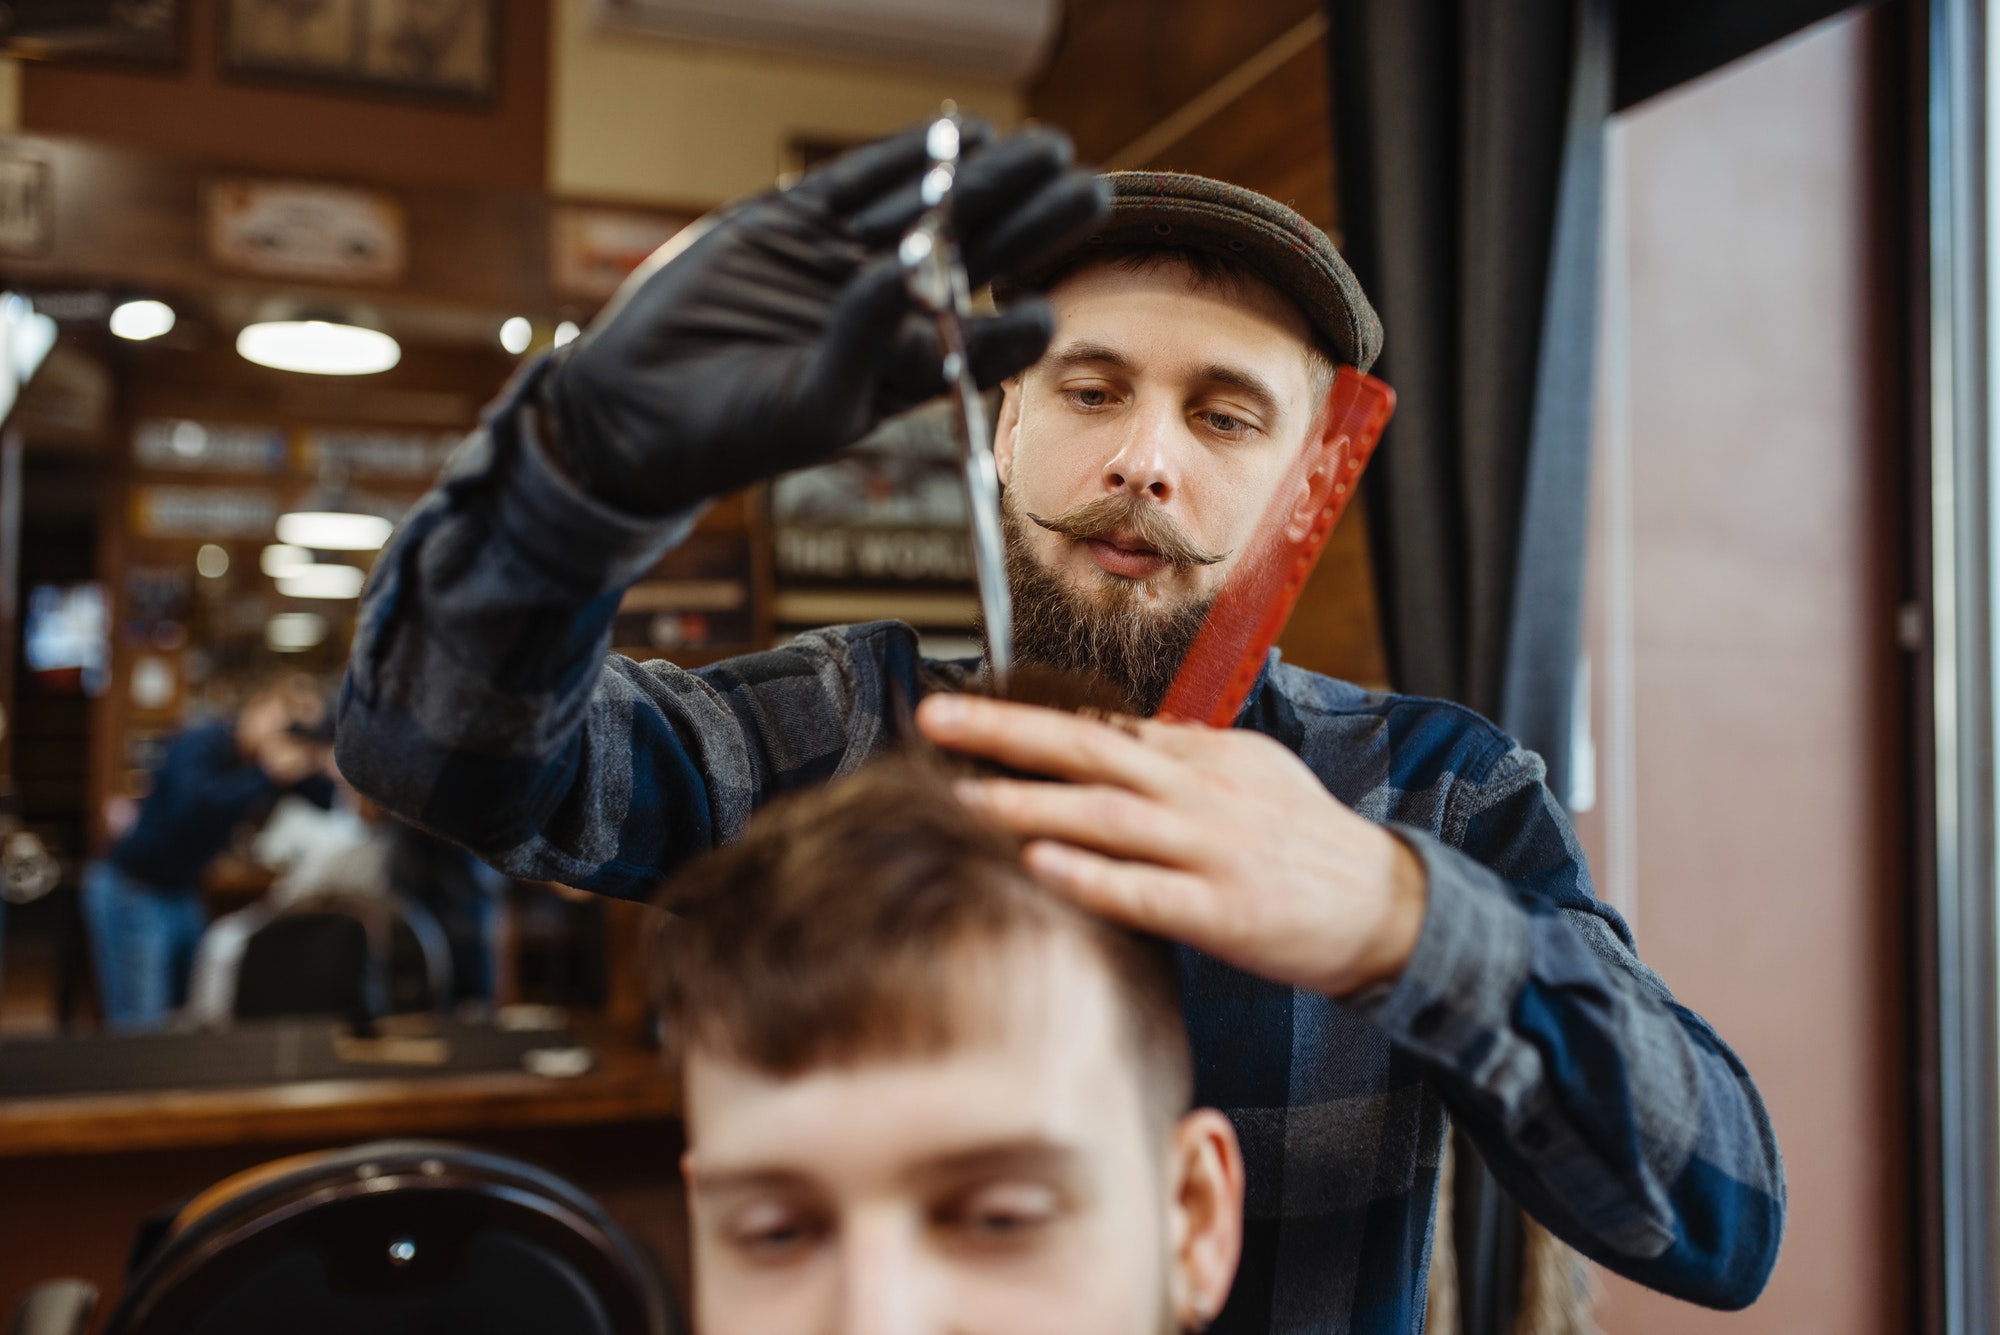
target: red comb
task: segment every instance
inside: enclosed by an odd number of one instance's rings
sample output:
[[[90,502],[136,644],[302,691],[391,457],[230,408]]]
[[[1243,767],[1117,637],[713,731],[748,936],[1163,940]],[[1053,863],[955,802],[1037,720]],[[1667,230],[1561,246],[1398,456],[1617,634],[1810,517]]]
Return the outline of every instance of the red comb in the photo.
[[[1228,728],[1234,724],[1334,527],[1346,507],[1395,407],[1395,393],[1386,383],[1346,366],[1339,369],[1328,402],[1331,482],[1323,504],[1300,536],[1287,534],[1300,491],[1325,455],[1303,451],[1213,605],[1156,713],[1159,718]]]

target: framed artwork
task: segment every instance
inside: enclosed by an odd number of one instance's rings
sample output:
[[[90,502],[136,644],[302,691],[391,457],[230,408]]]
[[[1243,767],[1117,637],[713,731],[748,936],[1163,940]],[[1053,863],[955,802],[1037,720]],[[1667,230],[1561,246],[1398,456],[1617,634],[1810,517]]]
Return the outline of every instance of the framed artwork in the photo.
[[[777,577],[787,588],[803,585],[851,585],[887,588],[918,586],[963,587],[973,580],[963,484],[947,404],[936,402],[891,420],[826,463],[785,474],[771,488]]]
[[[44,254],[51,244],[53,208],[50,165],[46,160],[0,152],[0,253],[27,256]]]
[[[232,75],[342,83],[363,87],[482,100],[492,97],[497,87],[498,35],[501,8],[497,0],[223,0],[222,67]]]
[[[399,200],[386,192],[350,186],[298,181],[225,178],[212,181],[208,188],[207,240],[211,260],[223,267],[270,276],[381,284],[393,283],[403,273],[407,251],[404,214]]]
[[[182,32],[186,8],[185,0],[19,0],[0,6],[0,55],[39,60],[112,60],[167,64],[179,64],[182,54]]]
[[[561,296],[593,302],[610,298],[627,275],[692,220],[684,215],[582,205],[558,205],[550,215],[550,279],[552,288]]]

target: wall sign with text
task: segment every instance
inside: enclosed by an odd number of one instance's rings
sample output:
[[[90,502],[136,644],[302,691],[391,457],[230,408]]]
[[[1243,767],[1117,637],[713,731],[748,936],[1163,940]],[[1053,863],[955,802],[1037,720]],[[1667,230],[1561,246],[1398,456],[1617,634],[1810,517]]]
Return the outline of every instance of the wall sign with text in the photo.
[[[211,258],[220,266],[263,275],[342,282],[388,284],[402,277],[407,253],[405,218],[400,201],[386,192],[322,183],[274,180],[225,179],[212,182],[208,191],[208,245]]]

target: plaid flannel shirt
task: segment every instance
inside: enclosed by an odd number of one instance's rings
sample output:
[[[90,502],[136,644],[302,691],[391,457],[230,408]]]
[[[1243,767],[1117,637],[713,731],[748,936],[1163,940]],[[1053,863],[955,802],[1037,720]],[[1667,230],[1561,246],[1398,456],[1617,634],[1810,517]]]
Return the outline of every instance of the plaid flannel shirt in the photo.
[[[1781,1160],[1759,1094],[1736,1055],[1641,962],[1620,916],[1595,899],[1582,853],[1535,757],[1471,712],[1442,702],[1372,693],[1275,661],[1238,723],[1278,738],[1300,755],[1338,799],[1407,839],[1429,872],[1429,906],[1416,950],[1398,982],[1369,997],[1340,1001],[1271,984],[1189,951],[1182,962],[1200,1100],[1231,1115],[1247,1156],[1247,1226],[1242,1267],[1216,1331],[1421,1332],[1440,1156],[1450,1118],[1467,1128],[1503,1184],[1556,1234],[1618,1273],[1698,1303],[1735,1308],[1756,1298],[1776,1260],[1785,1204]],[[923,660],[909,627],[887,622],[817,631],[786,646],[693,672],[607,655],[610,622],[623,590],[687,532],[692,520],[641,521],[586,498],[547,463],[505,399],[384,551],[368,590],[339,709],[338,764],[354,785],[392,811],[463,843],[507,873],[642,898],[682,861],[736,835],[766,799],[852,771],[891,744],[900,708],[929,691],[963,683],[971,668]]]

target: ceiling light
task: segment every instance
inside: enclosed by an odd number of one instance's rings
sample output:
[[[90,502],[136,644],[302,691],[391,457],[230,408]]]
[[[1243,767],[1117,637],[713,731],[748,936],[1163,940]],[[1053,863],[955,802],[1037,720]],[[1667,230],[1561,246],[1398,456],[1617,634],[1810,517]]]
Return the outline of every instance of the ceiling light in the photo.
[[[359,567],[331,564],[315,564],[302,567],[276,579],[278,592],[287,597],[305,599],[349,599],[358,597],[365,581],[365,573]]]
[[[276,522],[276,534],[282,544],[314,550],[364,551],[381,549],[394,529],[390,520],[376,515],[326,510],[316,511],[299,511],[280,515]]]
[[[573,321],[563,320],[556,326],[553,336],[553,343],[555,347],[562,347],[575,340],[580,332],[579,326]]]
[[[150,299],[137,299],[124,302],[114,309],[109,318],[109,328],[114,335],[128,340],[141,341],[157,338],[171,331],[177,322],[174,310],[164,302]]]
[[[230,563],[229,555],[226,549],[219,545],[208,542],[200,547],[195,558],[196,569],[201,576],[212,579],[218,578],[227,573]]]
[[[327,633],[327,623],[324,617],[312,612],[287,612],[274,615],[266,622],[265,635],[267,647],[274,652],[296,652],[312,648],[324,641]]]
[[[312,552],[301,547],[284,544],[272,544],[265,547],[260,556],[260,568],[265,575],[276,578],[289,574],[301,567],[314,564]]]
[[[532,340],[532,327],[529,321],[520,315],[509,318],[502,323],[499,334],[500,342],[504,350],[511,354],[518,355],[526,351]]]
[[[383,372],[398,364],[401,350],[395,339],[383,332],[358,326],[317,319],[264,321],[245,326],[238,335],[236,346],[240,355],[256,364],[287,371],[329,375],[359,375]]]

